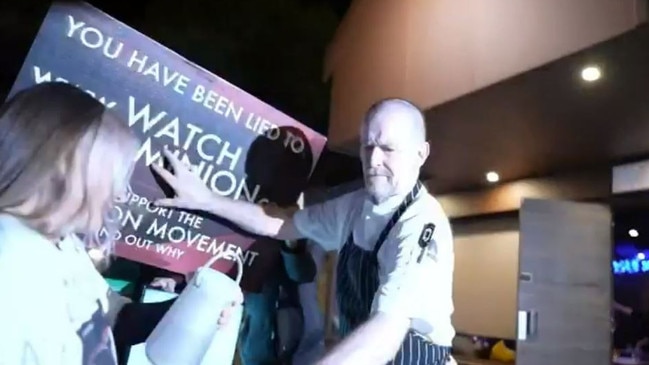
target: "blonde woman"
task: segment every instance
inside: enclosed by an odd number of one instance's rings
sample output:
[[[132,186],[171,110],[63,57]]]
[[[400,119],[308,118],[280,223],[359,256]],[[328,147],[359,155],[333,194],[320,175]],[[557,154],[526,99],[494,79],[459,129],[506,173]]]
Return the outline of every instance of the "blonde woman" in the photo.
[[[94,365],[117,364],[111,324],[131,304],[112,292],[93,265],[87,253],[91,248],[109,254],[113,243],[100,240],[99,232],[103,225],[111,225],[104,219],[113,202],[126,192],[139,142],[126,125],[106,110],[102,104],[75,87],[60,83],[45,83],[27,89],[15,95],[0,108],[0,276],[3,284],[0,305],[0,364]]]

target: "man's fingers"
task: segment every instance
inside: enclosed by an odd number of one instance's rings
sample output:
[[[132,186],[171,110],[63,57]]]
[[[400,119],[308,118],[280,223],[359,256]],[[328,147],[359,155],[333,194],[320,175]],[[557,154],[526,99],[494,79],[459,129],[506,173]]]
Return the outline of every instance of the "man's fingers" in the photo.
[[[182,201],[179,200],[175,198],[164,198],[156,200],[154,204],[157,206],[166,207],[180,208],[184,208]]]
[[[163,167],[156,164],[151,165],[154,171],[161,177],[170,185],[175,188],[175,184],[177,179],[176,176],[167,170]]]
[[[183,163],[169,150],[167,146],[166,145],[163,149],[163,154],[167,159],[174,170],[174,171],[177,175],[179,173],[181,169],[183,169],[187,170],[187,167],[183,165]]]

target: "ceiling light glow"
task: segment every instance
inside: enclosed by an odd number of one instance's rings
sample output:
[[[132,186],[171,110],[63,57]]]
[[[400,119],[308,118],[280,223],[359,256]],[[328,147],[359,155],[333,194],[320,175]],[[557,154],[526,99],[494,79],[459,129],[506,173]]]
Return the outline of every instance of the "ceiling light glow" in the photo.
[[[499,174],[493,171],[489,171],[491,172],[486,173],[485,177],[488,182],[493,183],[498,182],[500,179]]]
[[[635,238],[639,236],[639,232],[635,229],[631,229],[628,231],[628,235],[631,237]]]
[[[583,68],[581,72],[581,76],[583,80],[589,82],[593,82],[599,80],[601,77],[601,71],[599,67],[595,66],[588,66]]]

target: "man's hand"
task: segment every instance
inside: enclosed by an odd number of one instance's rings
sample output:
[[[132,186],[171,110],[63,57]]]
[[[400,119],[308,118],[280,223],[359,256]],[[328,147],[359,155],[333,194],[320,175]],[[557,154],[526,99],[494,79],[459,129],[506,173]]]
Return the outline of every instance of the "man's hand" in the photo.
[[[151,165],[154,171],[168,184],[175,190],[176,198],[159,199],[155,204],[161,206],[165,206],[186,209],[202,210],[203,206],[207,203],[214,197],[214,193],[206,186],[195,171],[193,167],[189,167],[177,158],[165,147],[163,151],[163,155],[169,162],[174,172],[173,174],[164,168],[156,164]]]
[[[275,215],[270,215],[259,205],[243,200],[237,200],[214,193],[202,181],[194,169],[187,166],[172,154],[166,147],[162,152],[169,161],[174,171],[173,174],[157,164],[152,165],[153,170],[168,184],[174,189],[176,197],[159,199],[155,203],[155,205],[202,211],[227,219],[244,230],[257,235],[271,237],[279,239],[295,239],[302,238],[302,234],[297,230],[292,221],[292,216],[281,210]]]

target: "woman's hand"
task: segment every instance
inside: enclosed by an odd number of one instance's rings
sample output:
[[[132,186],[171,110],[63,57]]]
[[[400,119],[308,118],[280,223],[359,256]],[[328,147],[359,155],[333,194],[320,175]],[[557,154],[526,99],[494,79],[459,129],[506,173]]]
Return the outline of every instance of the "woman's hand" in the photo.
[[[223,326],[229,324],[231,320],[234,311],[236,307],[243,304],[243,296],[241,292],[239,292],[237,298],[233,301],[225,308],[221,312],[218,320],[218,324]],[[152,287],[158,288],[166,292],[174,293],[177,284],[176,280],[166,277],[156,277],[149,285]],[[192,273],[188,275],[188,281],[192,279],[190,278],[196,273]]]
[[[214,194],[203,182],[200,178],[194,167],[189,167],[170,152],[166,146],[163,150],[163,155],[169,162],[174,172],[173,174],[163,167],[156,164],[151,165],[154,171],[168,184],[172,187],[177,197],[171,198],[160,199],[155,202],[155,205],[173,207],[184,209],[201,210],[210,201]]]
[[[218,322],[219,325],[224,326],[229,324],[232,318],[232,314],[235,308],[243,303],[243,295],[239,292],[239,296],[227,307],[221,312]]]
[[[157,277],[153,279],[153,280],[149,285],[149,286],[160,289],[166,292],[173,293],[175,293],[175,290],[177,283],[173,278],[163,277]]]

